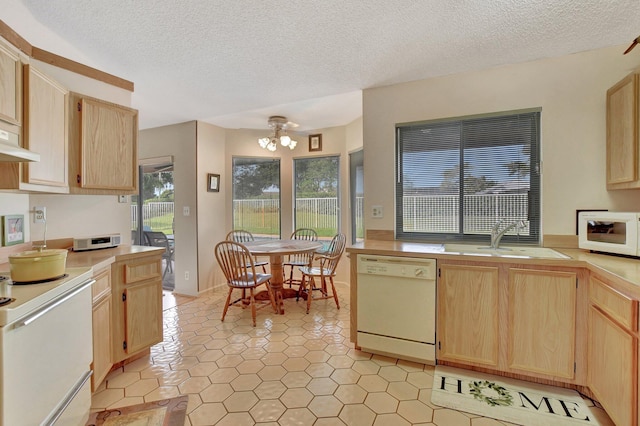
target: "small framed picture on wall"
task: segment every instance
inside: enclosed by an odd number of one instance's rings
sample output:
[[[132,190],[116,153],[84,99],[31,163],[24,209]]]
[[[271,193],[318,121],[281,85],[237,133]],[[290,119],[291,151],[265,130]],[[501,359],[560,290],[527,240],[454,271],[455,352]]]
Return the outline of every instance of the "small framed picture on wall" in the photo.
[[[220,184],[220,174],[214,174],[208,173],[207,180],[207,191],[210,192],[219,192]]]
[[[309,135],[309,150],[310,152],[319,151],[317,152],[322,151],[322,134],[312,134],[314,135]]]
[[[3,228],[2,237],[3,245],[7,246],[19,244],[24,242],[24,215],[8,215],[3,217]]]

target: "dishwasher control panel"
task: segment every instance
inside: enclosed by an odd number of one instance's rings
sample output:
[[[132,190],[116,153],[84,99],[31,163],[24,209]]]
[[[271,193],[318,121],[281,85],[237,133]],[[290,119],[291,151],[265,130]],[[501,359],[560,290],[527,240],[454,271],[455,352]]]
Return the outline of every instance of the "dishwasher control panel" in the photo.
[[[389,256],[367,255],[359,255],[358,258],[357,270],[358,274],[379,275],[420,279],[436,280],[436,263],[435,259],[408,258]]]

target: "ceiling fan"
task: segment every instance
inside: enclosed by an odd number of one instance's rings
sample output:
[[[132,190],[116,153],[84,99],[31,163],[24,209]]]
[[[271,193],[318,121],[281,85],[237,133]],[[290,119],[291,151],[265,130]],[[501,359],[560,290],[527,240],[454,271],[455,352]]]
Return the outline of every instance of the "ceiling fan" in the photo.
[[[298,124],[287,120],[287,117],[281,116],[271,116],[268,120],[268,126],[273,130],[273,134],[269,137],[259,138],[258,142],[261,147],[270,151],[276,151],[278,141],[283,147],[289,147],[292,151],[298,143],[287,135],[287,129],[295,128],[299,126]]]

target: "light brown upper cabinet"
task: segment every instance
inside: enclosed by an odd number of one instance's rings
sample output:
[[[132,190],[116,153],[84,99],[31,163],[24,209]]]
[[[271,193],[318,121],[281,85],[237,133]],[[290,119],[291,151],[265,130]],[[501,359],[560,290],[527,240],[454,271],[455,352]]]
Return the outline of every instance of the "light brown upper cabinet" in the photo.
[[[72,92],[70,96],[70,159],[69,172],[71,193],[84,194],[135,194],[137,190],[137,160],[138,114],[137,110]]]
[[[68,193],[68,127],[67,122],[68,90],[40,71],[29,64],[25,64],[23,68],[24,95],[23,100],[24,109],[23,115],[22,147],[40,154],[40,161],[24,163],[0,163],[0,189],[6,189],[58,193]]]
[[[0,42],[0,120],[4,121],[10,124],[18,126],[21,124],[22,87],[21,68],[21,60],[19,55],[15,50]]]
[[[639,155],[638,122],[638,94],[639,74],[634,73],[629,75],[609,89],[607,93],[607,116],[606,120],[607,132],[607,148],[606,152],[607,160],[607,190],[619,189],[640,188],[640,180],[638,174]]]

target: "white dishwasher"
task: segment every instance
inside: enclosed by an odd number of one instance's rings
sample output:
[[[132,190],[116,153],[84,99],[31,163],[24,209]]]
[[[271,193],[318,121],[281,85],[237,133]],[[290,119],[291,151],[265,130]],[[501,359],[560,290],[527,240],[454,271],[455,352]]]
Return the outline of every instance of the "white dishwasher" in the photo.
[[[360,254],[357,258],[357,345],[364,351],[435,365],[435,322],[436,300],[436,261],[431,259],[398,257]]]

